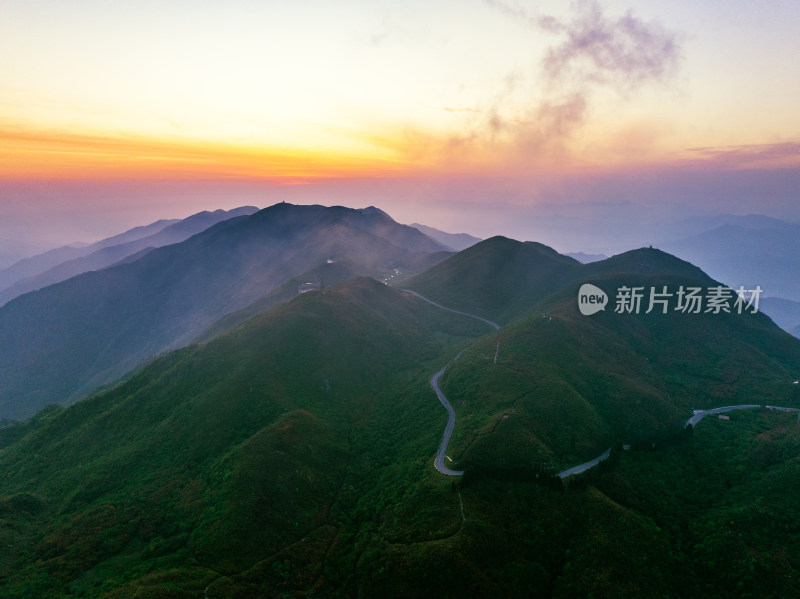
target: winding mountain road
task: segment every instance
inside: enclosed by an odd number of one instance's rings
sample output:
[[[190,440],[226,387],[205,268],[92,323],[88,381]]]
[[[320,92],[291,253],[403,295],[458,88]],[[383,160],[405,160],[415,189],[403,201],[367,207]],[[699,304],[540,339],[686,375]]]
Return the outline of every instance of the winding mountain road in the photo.
[[[438,381],[445,371],[448,365],[444,365],[430,380],[430,384],[442,404],[446,409],[448,413],[448,420],[434,462],[436,469],[441,473],[452,476],[461,476],[465,471],[453,470],[445,466],[444,461],[447,449],[455,424],[455,410],[439,387]],[[479,320],[491,326],[496,330],[500,328],[498,324],[479,316],[445,307],[427,298],[416,292],[406,289],[402,290],[443,310]],[[460,352],[453,361],[458,359],[462,353]],[[496,349],[499,351],[499,341]]]
[[[440,401],[448,412],[448,420],[434,462],[435,468],[442,474],[453,476],[463,476],[464,471],[450,469],[444,463],[447,449],[455,424],[455,410],[439,387],[438,380],[446,372],[447,364],[430,378],[430,384]],[[611,456],[611,447],[602,454],[596,458],[563,471],[556,475],[561,478],[581,473],[595,466]],[[487,319],[471,314],[445,307],[413,291],[405,289],[403,290],[443,310],[473,318],[481,321],[499,330],[499,325]],[[499,350],[499,341],[496,347],[494,362],[495,364]],[[461,351],[453,360],[457,360],[461,356]]]
[[[431,377],[430,384],[440,401],[448,413],[448,420],[434,462],[435,468],[442,474],[453,476],[462,476],[464,471],[449,469],[444,463],[447,449],[455,424],[455,410],[437,384],[449,364],[444,366]],[[798,412],[800,418],[800,409],[756,404],[743,404],[741,405],[726,406],[704,410],[696,410],[693,416],[685,423],[684,427],[694,426],[707,415],[716,414],[737,410],[762,408],[790,412]],[[556,476],[563,479],[587,471],[610,457],[613,448],[609,448],[598,457],[560,472]],[[497,323],[476,315],[445,307],[416,292],[406,289],[401,290],[406,292],[443,310],[479,320],[491,326],[496,330],[501,329]],[[494,360],[496,362],[499,351],[499,343],[498,341]],[[457,360],[463,352],[460,352],[453,360]]]
[[[447,365],[431,377],[430,383],[440,401],[444,406],[448,413],[448,420],[434,462],[436,469],[441,473],[452,476],[460,476],[464,474],[464,471],[453,470],[445,466],[444,461],[448,444],[454,428],[455,422],[455,411],[453,407],[446,398],[438,385],[438,381],[441,375],[445,372]],[[459,353],[454,360],[458,359],[461,354]]]

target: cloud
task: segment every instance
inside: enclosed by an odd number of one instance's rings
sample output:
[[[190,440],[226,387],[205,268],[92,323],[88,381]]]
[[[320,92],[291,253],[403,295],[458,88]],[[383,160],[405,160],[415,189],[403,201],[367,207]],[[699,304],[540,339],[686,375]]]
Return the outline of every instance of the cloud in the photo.
[[[601,5],[596,0],[577,0],[571,4],[569,17],[561,18],[532,12],[519,4],[500,0],[484,0],[491,8],[535,33],[537,37],[552,36],[553,41],[531,71],[509,75],[493,98],[465,126],[465,132],[452,136],[448,142],[449,147],[463,147],[481,143],[495,146],[495,150],[517,156],[524,162],[551,161],[556,156],[565,154],[570,142],[588,121],[598,94],[611,92],[624,100],[638,89],[650,83],[667,84],[678,71],[682,57],[680,36],[663,28],[660,24],[645,22],[629,11],[618,18],[607,17]]]
[[[484,0],[495,10],[538,32],[553,34],[563,38],[560,42],[549,48],[541,64],[543,75],[552,81],[578,80],[585,82],[637,86],[649,81],[665,81],[677,72],[682,56],[679,35],[666,30],[658,23],[646,23],[629,11],[617,19],[608,19],[597,0],[576,0],[570,5],[574,16],[569,20],[561,20],[552,16],[532,13],[517,4],[512,5],[502,0]]]
[[[559,140],[567,138],[575,128],[579,126],[585,121],[587,108],[587,99],[584,94],[574,93],[557,100],[545,99],[536,106],[533,122],[535,123],[534,136],[527,139],[528,145],[540,145],[548,140]],[[524,136],[520,139],[525,143],[526,139]]]
[[[486,4],[490,6],[499,12],[509,17],[519,21],[533,28],[537,28],[544,25],[541,21],[542,18],[532,14],[518,4],[512,5],[501,0],[485,0]]]
[[[800,141],[788,141],[769,144],[756,144],[715,147],[697,147],[688,149],[691,155],[700,157],[699,163],[703,165],[712,164],[725,169],[751,169],[796,167],[800,165]]]
[[[576,14],[570,21],[566,22],[550,17],[541,17],[536,21],[543,30],[564,37],[562,41],[548,50],[542,62],[543,73],[551,80],[558,81],[573,78],[586,82],[614,85],[617,89],[634,88],[650,81],[666,81],[677,72],[681,59],[681,49],[677,34],[667,31],[657,23],[646,23],[636,17],[629,11],[623,16],[614,20],[606,18],[600,5],[595,0],[580,0],[573,4]]]

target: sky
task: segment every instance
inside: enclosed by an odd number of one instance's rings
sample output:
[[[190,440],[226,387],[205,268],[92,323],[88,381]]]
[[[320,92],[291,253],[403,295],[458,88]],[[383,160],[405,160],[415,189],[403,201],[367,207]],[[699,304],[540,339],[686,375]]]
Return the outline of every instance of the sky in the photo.
[[[381,207],[401,222],[419,222],[483,236],[499,233],[524,238],[533,232],[524,223],[542,212],[578,204],[629,202],[659,208],[678,206],[688,214],[757,212],[800,223],[800,4],[796,0],[555,1],[491,0],[393,1],[145,0],[0,0],[0,237],[45,242],[90,240],[160,218],[180,217],[202,210],[250,204],[263,207],[278,201]]]

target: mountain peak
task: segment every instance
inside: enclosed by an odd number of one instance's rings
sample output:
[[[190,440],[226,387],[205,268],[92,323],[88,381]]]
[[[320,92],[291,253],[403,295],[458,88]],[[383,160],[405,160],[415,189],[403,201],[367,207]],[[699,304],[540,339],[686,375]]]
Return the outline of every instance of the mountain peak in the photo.
[[[374,206],[369,206],[365,208],[357,209],[357,211],[363,214],[372,215],[382,215],[390,218],[388,214],[382,210]]]
[[[229,218],[210,227],[213,213],[201,213],[172,226],[184,230],[183,241],[155,249],[135,260],[112,268],[98,269],[21,296],[0,309],[0,371],[15,373],[0,380],[0,414],[25,417],[47,402],[68,403],[121,375],[154,354],[185,345],[226,315],[242,310],[291,281],[287,288],[294,294],[301,285],[328,285],[341,276],[364,274],[383,279],[420,272],[445,257],[441,246],[415,229],[395,222],[383,211],[280,203],[248,216]],[[185,230],[191,221],[202,221],[201,233]],[[111,322],[133,323],[120,332]],[[34,384],[26,373],[29,367],[38,373]],[[66,359],[71,367],[59,366]],[[47,305],[48,317],[41,317]]]
[[[535,242],[522,242],[502,236],[494,236],[463,250],[410,280],[407,284],[408,288],[419,292],[442,304],[503,323],[524,312],[560,283],[570,278],[582,266],[576,260],[560,254],[548,246]]]
[[[698,267],[671,254],[652,247],[644,247],[625,252],[600,261],[595,262],[585,265],[589,272],[624,272],[632,274],[653,275],[651,274],[682,276],[711,282],[711,278]]]

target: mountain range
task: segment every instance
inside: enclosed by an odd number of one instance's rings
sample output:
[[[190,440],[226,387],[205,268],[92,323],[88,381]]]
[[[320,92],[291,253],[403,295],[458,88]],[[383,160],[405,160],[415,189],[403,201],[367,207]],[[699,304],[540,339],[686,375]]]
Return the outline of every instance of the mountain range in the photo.
[[[38,395],[24,391],[34,374],[47,369],[50,387],[86,388],[83,378],[135,351],[141,361],[125,379],[68,407],[50,407],[0,430],[0,594],[9,597],[122,597],[435,596],[506,597],[793,596],[800,592],[800,510],[787,492],[800,482],[798,413],[764,408],[743,410],[686,427],[694,410],[744,403],[800,408],[800,343],[762,313],[684,312],[675,308],[679,288],[717,288],[720,284],[693,264],[648,247],[584,265],[539,243],[492,237],[455,254],[378,210],[279,205],[225,221],[181,243],[150,251],[138,259],[21,296],[0,309],[0,331],[27,328],[26,354],[5,354],[0,383],[16,369],[29,369],[15,384],[26,402],[3,404],[33,413]],[[456,412],[447,458],[464,476],[441,475],[433,460],[448,417],[429,381],[444,366],[438,385]],[[616,310],[623,288],[655,289],[671,303],[668,310]],[[604,311],[583,315],[578,290],[590,283],[608,296]],[[602,454],[610,446],[612,457],[584,475],[562,479],[553,474]],[[55,340],[72,348],[73,362]],[[80,326],[65,322],[78,313]]]
[[[663,245],[664,249],[702,266],[709,274],[733,287],[744,285],[749,288],[759,284],[764,290],[765,296],[778,297],[800,302],[800,279],[792,274],[800,271],[800,225],[791,225],[779,221],[770,227],[766,223],[761,227],[727,224],[671,244]]]
[[[700,223],[717,225],[692,236],[662,245],[663,249],[701,266],[712,276],[733,288],[743,286],[748,289],[760,287],[764,298],[770,300],[764,302],[763,309],[787,331],[796,336],[800,330],[800,317],[796,310],[788,309],[788,302],[800,303],[800,279],[794,274],[800,271],[800,225],[756,215],[721,218],[710,221],[703,219]]]
[[[258,211],[253,207],[241,207],[230,211],[218,210],[212,212],[204,211],[181,220],[161,220],[85,246],[65,246],[23,260],[0,272],[0,306],[18,296],[93,270],[99,270],[145,251],[183,241],[217,223],[237,216],[248,215]]]
[[[437,241],[448,248],[454,251],[459,251],[472,246],[481,241],[481,239],[465,233],[454,234],[441,231],[435,228],[417,223],[413,223],[411,226],[419,230],[429,237]]]
[[[21,260],[38,253],[42,252],[42,248],[32,244],[4,238],[0,238],[0,269],[4,269],[12,265]]]
[[[279,204],[254,214],[228,218],[182,242],[150,250],[133,261],[90,272],[15,298],[0,309],[0,417],[23,418],[50,403],[68,404],[104,384],[111,383],[147,359],[187,344],[224,316],[241,309],[278,288],[289,278],[300,276],[319,286],[327,270],[335,280],[343,265],[347,276],[357,273],[382,278],[420,271],[448,255],[442,246],[415,229],[398,224],[376,208],[360,210]]]
[[[560,248],[578,250],[567,254],[583,262],[589,262],[636,247],[657,247],[699,266],[712,277],[733,288],[761,286],[764,297],[800,302],[800,283],[794,274],[800,269],[800,224],[758,214],[696,214],[686,205],[641,206],[628,202],[596,202],[559,205],[543,205],[529,209],[517,216],[538,241],[552,244]],[[785,329],[794,335],[800,320],[787,321],[784,313],[775,316],[786,324]]]

